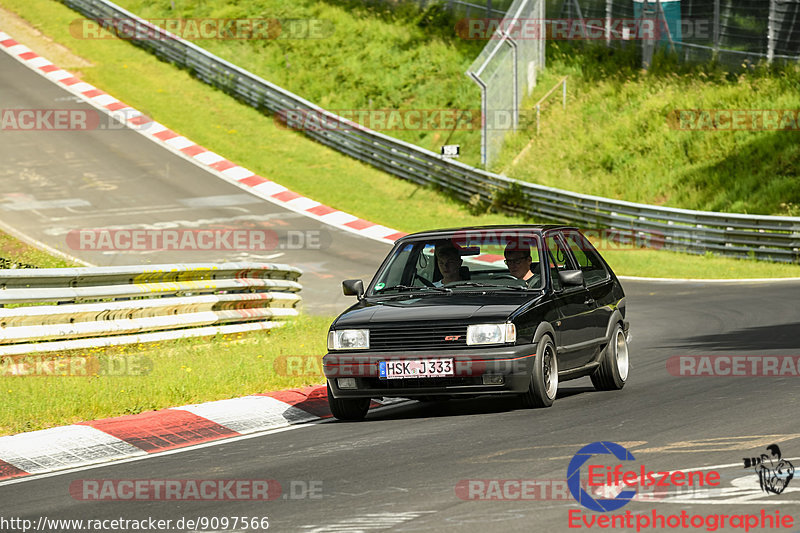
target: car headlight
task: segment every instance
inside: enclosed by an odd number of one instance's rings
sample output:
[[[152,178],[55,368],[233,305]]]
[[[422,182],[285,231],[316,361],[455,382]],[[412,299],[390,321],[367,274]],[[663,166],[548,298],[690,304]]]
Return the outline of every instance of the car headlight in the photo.
[[[495,344],[508,343],[516,342],[516,326],[512,323],[506,323],[504,324],[481,324],[468,326],[467,333],[467,345]]]
[[[369,329],[344,329],[342,330],[333,330],[329,331],[327,345],[328,350],[344,350],[369,349]]]

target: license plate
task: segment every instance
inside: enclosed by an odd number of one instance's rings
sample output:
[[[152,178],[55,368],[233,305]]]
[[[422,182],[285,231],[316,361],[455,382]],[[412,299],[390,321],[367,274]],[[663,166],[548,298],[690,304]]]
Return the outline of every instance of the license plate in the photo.
[[[443,377],[454,376],[454,368],[453,359],[424,359],[416,360],[379,361],[379,378],[384,379],[416,378],[427,377]]]

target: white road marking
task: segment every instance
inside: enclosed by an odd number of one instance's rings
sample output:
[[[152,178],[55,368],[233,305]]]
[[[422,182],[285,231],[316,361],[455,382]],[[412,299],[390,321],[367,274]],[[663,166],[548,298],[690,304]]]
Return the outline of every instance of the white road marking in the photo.
[[[221,195],[202,197],[196,197],[181,199],[177,200],[180,204],[190,207],[222,207],[253,204],[260,204],[264,201],[253,195],[249,194],[234,194],[230,195]]]
[[[91,203],[83,199],[75,198],[70,199],[64,199],[40,201],[35,200],[27,201],[16,201],[0,204],[0,208],[13,211],[37,210],[50,209],[57,209],[73,207],[91,207]]]

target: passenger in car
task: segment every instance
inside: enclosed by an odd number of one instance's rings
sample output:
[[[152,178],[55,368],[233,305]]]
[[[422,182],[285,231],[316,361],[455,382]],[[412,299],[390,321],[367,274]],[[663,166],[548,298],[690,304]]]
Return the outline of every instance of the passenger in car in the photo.
[[[532,258],[529,245],[521,246],[515,240],[507,244],[504,251],[505,262],[511,274],[517,278],[526,281],[533,277],[531,270]]]
[[[441,286],[446,284],[464,280],[460,271],[463,262],[460,254],[457,248],[452,243],[444,243],[436,246],[434,253],[437,263],[438,268],[442,275],[442,281],[433,282],[435,286]]]

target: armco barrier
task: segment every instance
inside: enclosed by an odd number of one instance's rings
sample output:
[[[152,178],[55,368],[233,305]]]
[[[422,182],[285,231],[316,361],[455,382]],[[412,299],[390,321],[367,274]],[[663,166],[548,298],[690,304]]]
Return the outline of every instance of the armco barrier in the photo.
[[[0,270],[0,304],[14,306],[0,308],[0,355],[9,355],[141,342],[271,328],[298,314],[301,270],[286,265],[251,263],[140,265],[139,266],[9,270]]]
[[[463,201],[493,202],[505,211],[541,221],[564,222],[590,228],[606,227],[641,234],[643,242],[656,233],[663,248],[701,254],[708,252],[735,257],[747,257],[784,262],[800,262],[800,217],[782,217],[708,212],[659,207],[579,194],[520,181],[477,169],[453,160],[443,160],[438,154],[365,128],[324,110],[310,102],[155,26],[107,0],[62,0],[66,5],[88,17],[103,22],[133,19],[161,37],[131,41],[162,59],[187,69],[199,79],[228,93],[256,108],[280,114],[291,128],[300,128],[304,117],[313,114],[335,124],[350,124],[353,128],[303,129],[308,136],[326,145],[396,176],[419,184],[437,186]]]

